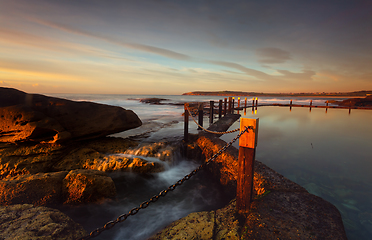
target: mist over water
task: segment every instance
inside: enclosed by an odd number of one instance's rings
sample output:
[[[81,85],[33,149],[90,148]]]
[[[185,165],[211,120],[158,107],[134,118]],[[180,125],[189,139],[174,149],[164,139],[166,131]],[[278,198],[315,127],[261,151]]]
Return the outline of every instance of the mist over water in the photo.
[[[259,107],[257,112],[248,108],[244,117],[244,111],[240,111],[243,117],[259,118],[259,131],[256,158],[281,174],[304,187],[310,192],[334,204],[340,210],[349,240],[367,240],[372,239],[372,123],[372,110],[351,110],[350,115],[347,109],[324,109],[294,108],[290,111],[289,107]],[[187,215],[192,212],[220,208],[228,202],[221,193],[215,183],[211,182],[205,172],[201,172],[157,202],[109,230],[104,232],[98,239],[145,239],[171,222]],[[111,174],[118,188],[118,196],[116,200],[99,205],[89,205],[64,211],[89,231],[102,226],[107,222],[132,209],[174,183],[193,170],[198,165],[179,156],[175,164],[169,166],[165,172],[146,176],[141,176],[131,173]],[[152,97],[167,98],[171,103],[188,102],[208,102],[212,99],[216,102],[224,97],[204,96],[149,96],[127,95],[65,95],[59,96],[74,100],[84,100],[118,106],[134,111],[144,123],[142,127],[113,135],[120,137],[127,137],[146,133],[147,138],[142,141],[156,142],[165,139],[183,139],[183,106],[145,104],[133,99]],[[311,99],[313,105],[324,105],[329,98],[271,98],[258,98],[258,104],[282,103],[287,104],[293,99],[293,104],[309,105]],[[196,124],[190,119],[189,133],[198,133]],[[221,137],[224,141],[229,141],[237,135],[229,134]],[[204,116],[204,126],[208,127],[209,118]],[[236,122],[230,129],[238,128],[240,123]],[[247,98],[248,106],[253,101]],[[343,98],[332,98],[332,100],[343,100]],[[244,96],[240,100],[244,104]]]

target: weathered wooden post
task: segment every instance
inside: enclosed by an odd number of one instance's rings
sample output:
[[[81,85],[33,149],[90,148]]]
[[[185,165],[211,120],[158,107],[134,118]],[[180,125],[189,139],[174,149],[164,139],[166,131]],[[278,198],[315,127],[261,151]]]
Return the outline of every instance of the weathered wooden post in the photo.
[[[231,114],[232,102],[232,97],[229,97],[228,111],[229,114]]]
[[[234,107],[235,103],[235,97],[232,97],[232,114],[234,114],[234,110],[235,106]]]
[[[188,130],[189,114],[188,109],[187,109],[189,105],[190,104],[186,103],[184,105],[184,142],[188,142]]]
[[[246,115],[247,102],[247,98],[245,96],[245,102],[244,111],[244,115]]]
[[[203,103],[199,103],[198,110],[198,124],[201,126],[203,126],[203,116],[204,112],[203,114],[204,107]],[[202,128],[198,126],[198,130],[201,130]]]
[[[238,112],[237,112],[239,115],[240,103],[240,97],[238,97]]]
[[[253,96],[252,103],[252,107],[254,107],[255,103],[255,98]]]
[[[311,113],[312,104],[312,100],[310,100],[310,103],[309,108],[310,106],[309,110]]]
[[[326,102],[326,114],[328,110],[328,99]]]
[[[237,191],[237,202],[236,204],[238,213],[243,214],[249,211],[252,200],[253,187],[254,165],[255,155],[257,143],[258,133],[258,127],[259,119],[241,118],[240,121],[240,131],[243,131],[246,127],[250,126],[252,129],[242,135],[239,140],[239,147],[238,168]]]
[[[222,100],[219,100],[219,120],[222,116]]]
[[[290,112],[292,109],[292,98],[290,101]]]
[[[213,123],[214,111],[214,101],[210,101],[210,123]]]
[[[226,116],[227,112],[227,98],[225,98],[224,101],[224,116]]]

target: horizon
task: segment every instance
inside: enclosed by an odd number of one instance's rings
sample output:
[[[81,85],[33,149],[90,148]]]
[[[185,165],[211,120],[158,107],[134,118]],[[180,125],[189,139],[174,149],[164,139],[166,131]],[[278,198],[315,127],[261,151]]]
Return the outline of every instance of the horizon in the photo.
[[[80,0],[65,2],[54,0],[17,1],[2,0],[0,14],[0,87],[12,87],[28,93],[51,94],[115,94],[148,95],[181,95],[188,92],[203,91],[233,91],[274,93],[351,92],[372,89],[372,50],[371,46],[372,38],[372,4],[365,0],[347,1],[285,1],[279,2],[272,0],[266,2],[224,1],[176,1],[166,0],[141,2],[133,0],[104,2]]]

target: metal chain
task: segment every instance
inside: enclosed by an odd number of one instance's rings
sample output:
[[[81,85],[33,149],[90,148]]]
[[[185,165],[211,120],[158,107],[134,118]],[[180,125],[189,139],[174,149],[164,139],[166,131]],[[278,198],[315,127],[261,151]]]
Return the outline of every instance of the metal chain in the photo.
[[[190,173],[179,180],[174,184],[170,186],[165,190],[161,191],[158,195],[154,195],[150,200],[144,202],[138,207],[131,209],[128,213],[120,215],[116,220],[111,221],[107,222],[104,226],[93,231],[88,235],[78,239],[79,240],[84,240],[93,238],[99,235],[104,231],[112,228],[118,223],[125,221],[129,216],[137,214],[139,210],[144,209],[148,207],[150,203],[155,202],[161,197],[165,197],[168,192],[175,190],[176,187],[183,184],[187,180],[188,180],[203,168],[208,165],[219,156],[238,139],[246,132],[253,127],[248,126],[233,139],[210,158],[204,163]]]
[[[205,131],[213,134],[220,134],[220,135],[232,133],[240,130],[240,128],[235,129],[230,131],[224,132],[219,132],[211,131],[207,129],[206,129],[198,123],[196,121],[192,115],[192,113],[186,104],[186,108],[188,112],[189,112],[191,117],[193,120],[197,125],[199,127]]]

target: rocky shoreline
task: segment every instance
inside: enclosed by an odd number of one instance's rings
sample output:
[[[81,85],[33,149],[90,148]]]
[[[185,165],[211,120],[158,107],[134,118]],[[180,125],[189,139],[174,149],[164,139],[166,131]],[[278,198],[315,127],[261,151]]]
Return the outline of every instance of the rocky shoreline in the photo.
[[[107,173],[129,171],[138,174],[146,174],[163,171],[165,163],[169,163],[181,149],[185,150],[181,141],[142,143],[135,140],[102,136],[104,129],[91,128],[92,134],[86,132],[78,137],[64,125],[65,121],[58,122],[56,115],[48,115],[53,109],[63,105],[64,101],[32,95],[32,99],[40,99],[35,103],[37,112],[43,111],[43,118],[32,118],[25,120],[28,115],[22,113],[22,117],[12,118],[2,115],[7,127],[1,131],[0,154],[0,199],[2,216],[0,220],[0,238],[7,239],[21,238],[58,239],[75,239],[88,234],[79,224],[75,223],[67,216],[54,208],[63,205],[78,205],[90,203],[101,203],[115,198],[116,192],[115,183]],[[223,187],[225,194],[231,198],[231,202],[224,208],[208,212],[193,213],[188,216],[173,223],[162,231],[155,235],[150,239],[183,239],[187,235],[188,239],[235,239],[239,238],[258,239],[287,239],[291,238],[306,239],[346,239],[340,214],[334,206],[320,198],[308,193],[305,189],[285,178],[258,161],[255,166],[255,197],[250,214],[243,216],[237,214],[235,209],[237,149],[231,147],[211,164],[208,170]],[[221,148],[225,143],[217,137],[206,134],[190,135],[186,153],[187,157],[203,162]],[[11,100],[11,94],[1,96],[8,96],[6,106],[0,106],[0,110],[6,115],[11,107],[13,116],[19,116],[13,109],[24,109],[13,107],[26,104],[19,99],[26,101],[27,111],[30,112],[30,96],[23,93],[15,94],[17,100]],[[215,131],[224,131],[235,121],[237,116],[232,115],[222,119],[210,128]],[[56,131],[34,131],[44,125],[50,126],[49,122],[57,122],[62,129]],[[129,128],[121,125],[126,123],[115,121],[118,129]],[[69,137],[64,138],[58,137],[64,132],[70,132]],[[147,157],[155,158],[160,161],[148,161]],[[76,121],[68,121],[71,130],[75,128],[71,124]],[[95,108],[95,115],[105,116],[99,113]],[[105,106],[101,106],[101,111],[105,112]],[[12,93],[16,91],[7,89]]]

